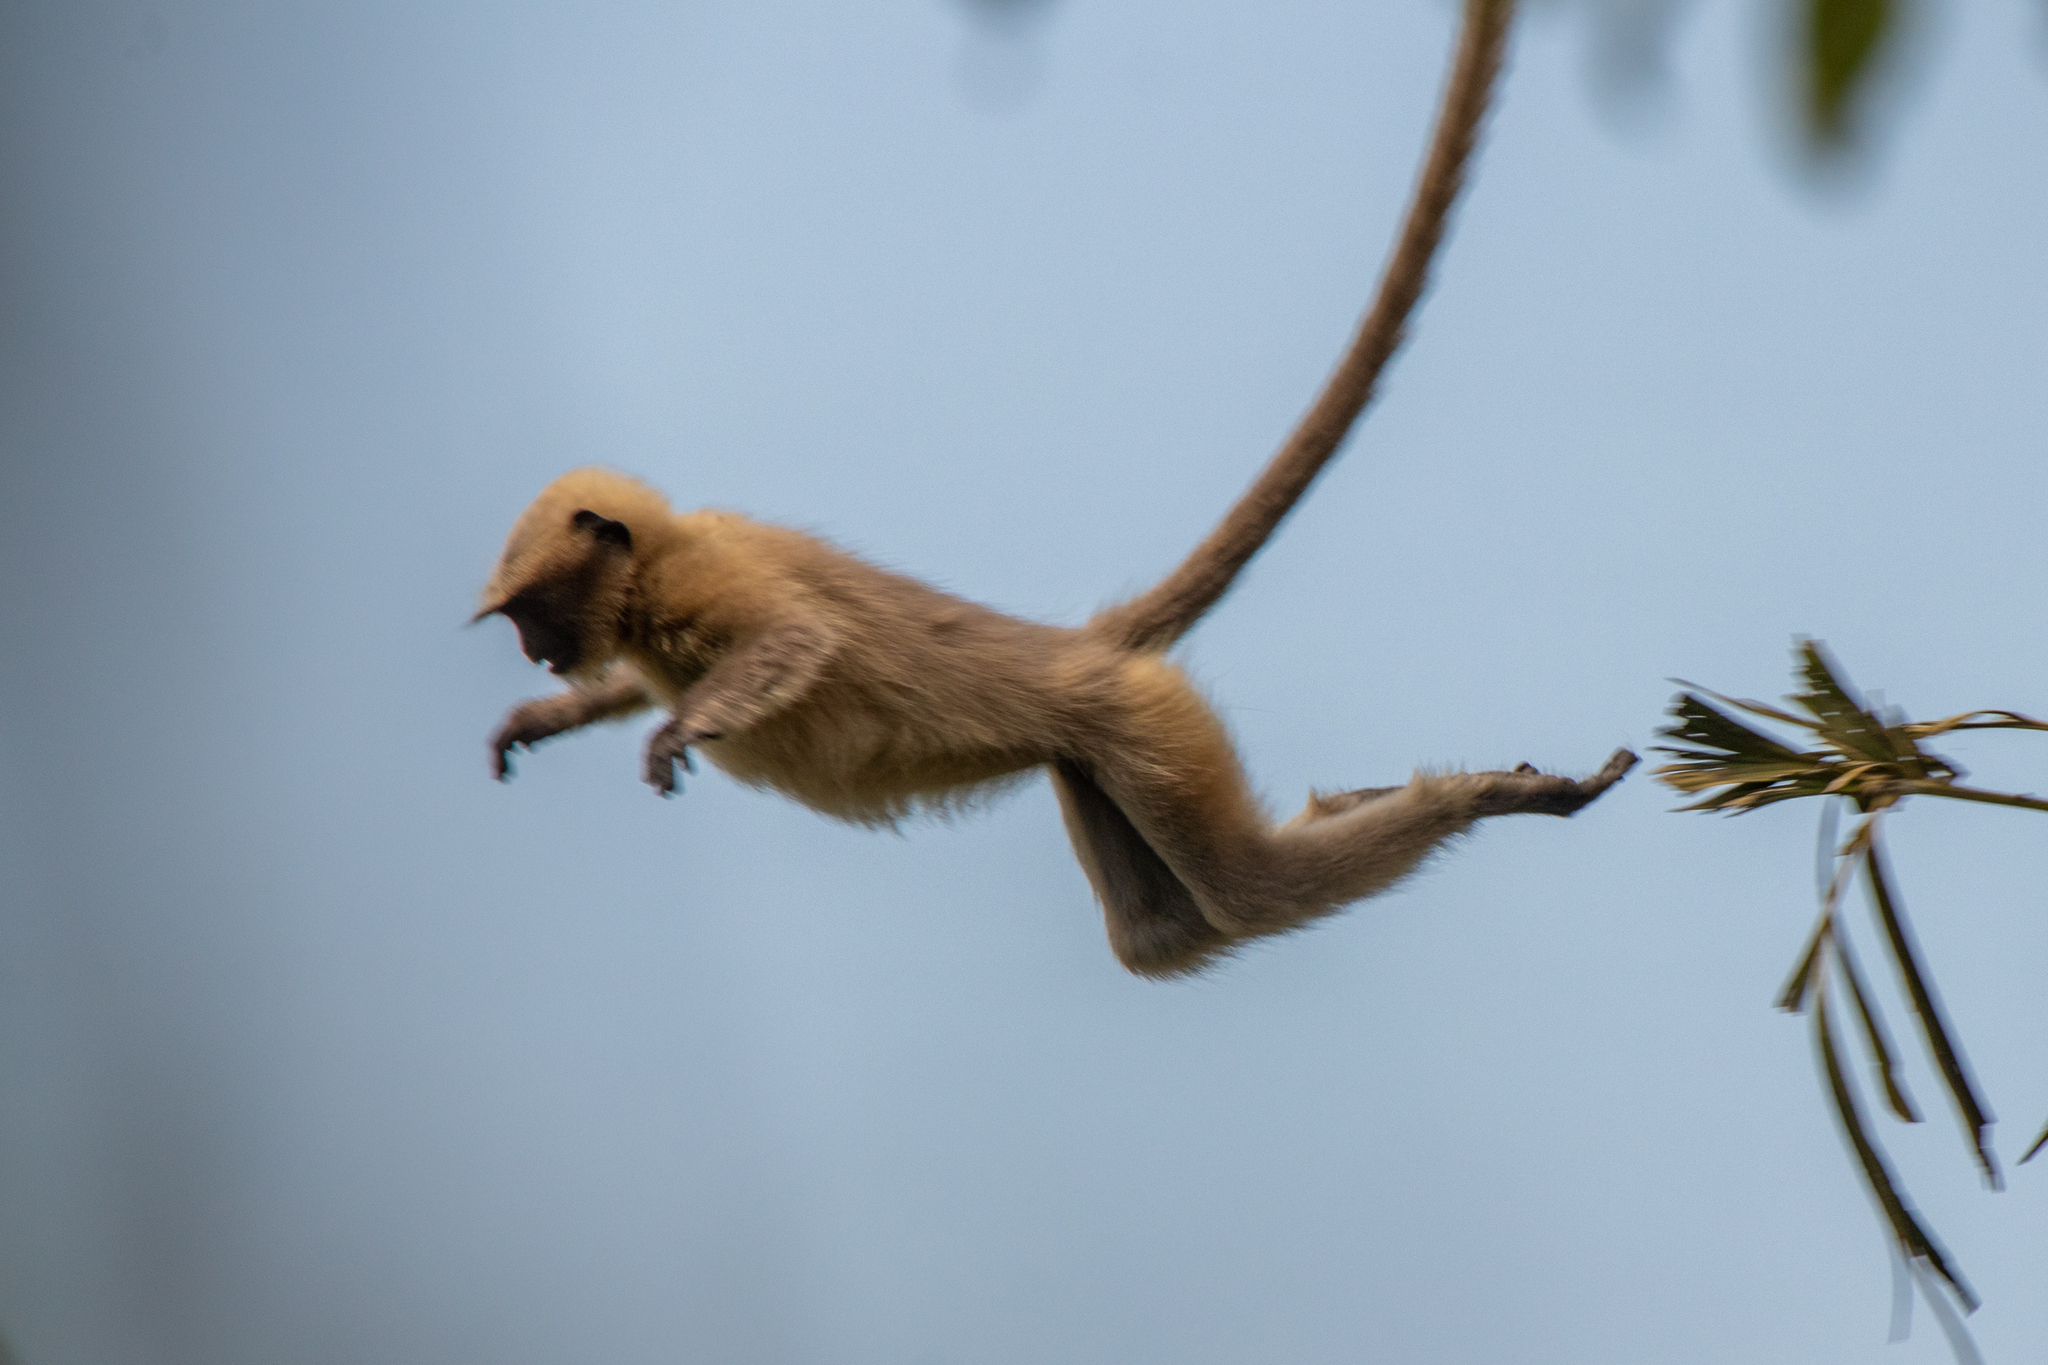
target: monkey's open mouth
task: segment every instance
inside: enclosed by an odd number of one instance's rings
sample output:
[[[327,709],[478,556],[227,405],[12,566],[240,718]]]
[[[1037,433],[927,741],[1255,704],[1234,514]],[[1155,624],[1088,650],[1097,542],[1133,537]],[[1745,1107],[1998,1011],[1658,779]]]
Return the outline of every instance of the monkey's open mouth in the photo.
[[[559,676],[572,672],[580,662],[584,650],[578,633],[558,618],[558,613],[548,610],[546,602],[535,602],[529,594],[519,594],[496,609],[512,622],[518,634],[522,651],[532,663],[547,663],[553,673]]]
[[[550,672],[558,676],[565,675],[574,670],[580,661],[582,650],[572,642],[537,641],[526,651],[531,662],[548,664]]]

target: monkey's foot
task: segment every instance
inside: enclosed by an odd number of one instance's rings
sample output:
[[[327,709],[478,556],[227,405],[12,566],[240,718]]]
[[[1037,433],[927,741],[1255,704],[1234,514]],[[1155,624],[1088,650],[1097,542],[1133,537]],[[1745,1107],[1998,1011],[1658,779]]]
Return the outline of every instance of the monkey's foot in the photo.
[[[1639,761],[1636,755],[1627,749],[1617,749],[1600,771],[1582,780],[1541,773],[1526,762],[1511,772],[1472,774],[1473,778],[1483,784],[1475,804],[1479,816],[1524,813],[1570,816],[1597,798],[1618,781]]]
[[[663,797],[671,797],[680,786],[674,769],[679,762],[686,772],[694,773],[694,764],[689,752],[690,744],[703,737],[676,720],[672,720],[652,734],[647,747],[645,763],[645,782]]]

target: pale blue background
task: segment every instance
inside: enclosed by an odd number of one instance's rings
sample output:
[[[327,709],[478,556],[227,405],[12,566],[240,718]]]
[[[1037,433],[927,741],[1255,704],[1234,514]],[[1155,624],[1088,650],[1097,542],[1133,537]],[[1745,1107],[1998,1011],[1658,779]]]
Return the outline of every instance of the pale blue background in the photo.
[[[606,461],[698,502],[793,521],[987,602],[1065,622],[1157,577],[1212,523],[1304,406],[1363,303],[1414,166],[1452,18],[1446,4],[1064,2],[1005,37],[944,2],[145,4],[68,0],[0,6],[0,860],[0,1323],[27,1365],[645,1362],[1202,1365],[1212,1362],[1918,1362],[1948,1358],[1930,1319],[1890,1349],[1884,1243],[1822,1103],[1804,1027],[1767,1008],[1811,918],[1812,811],[1705,820],[1639,775],[1577,821],[1501,821],[1403,891],[1189,984],[1142,983],[1115,966],[1043,784],[960,824],[862,833],[706,774],[665,804],[636,781],[637,725],[544,749],[507,789],[487,780],[483,739],[508,703],[545,687],[502,622],[460,629],[509,520],[561,468]],[[1183,656],[1226,711],[1275,804],[1444,762],[1592,768],[1616,744],[1649,745],[1674,674],[1751,695],[1782,692],[1794,632],[1826,636],[1860,680],[1924,717],[1984,704],[2048,712],[2043,436],[2048,410],[2048,98],[2039,7],[1996,0],[1948,6],[1886,150],[1853,193],[1801,189],[1771,113],[1767,10],[1719,0],[1684,13],[1661,102],[1630,124],[1594,97],[1582,9],[1533,12],[1438,287],[1361,438]],[[1894,823],[1899,876],[2012,1158],[2048,1114],[2048,833],[2038,815],[1919,804]],[[1881,1134],[1987,1306],[1975,1326],[1990,1360],[2018,1364],[2048,1351],[2048,1168],[1983,1194],[1936,1087],[1917,1060],[1910,1080],[1933,1121]],[[1991,736],[1945,744],[1988,785],[2048,787],[2041,739]]]

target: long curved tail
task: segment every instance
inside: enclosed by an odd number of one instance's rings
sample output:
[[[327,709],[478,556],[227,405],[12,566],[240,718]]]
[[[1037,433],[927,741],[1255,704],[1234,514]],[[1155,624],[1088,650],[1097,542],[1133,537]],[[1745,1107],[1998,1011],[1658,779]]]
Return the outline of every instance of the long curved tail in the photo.
[[[1359,414],[1373,397],[1378,376],[1403,339],[1406,321],[1426,286],[1429,268],[1463,179],[1501,62],[1513,16],[1514,0],[1464,0],[1461,30],[1432,139],[1413,197],[1372,306],[1320,395],[1274,458],[1216,528],[1177,569],[1149,591],[1098,614],[1087,626],[1088,632],[1133,650],[1164,650],[1187,632],[1224,594],[1338,450]]]

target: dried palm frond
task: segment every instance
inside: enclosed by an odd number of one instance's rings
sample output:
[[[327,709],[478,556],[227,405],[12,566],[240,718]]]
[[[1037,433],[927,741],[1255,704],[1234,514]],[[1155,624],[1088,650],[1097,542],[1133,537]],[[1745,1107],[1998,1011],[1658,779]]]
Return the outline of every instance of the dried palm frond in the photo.
[[[1799,797],[1834,795],[1846,796],[1864,813],[1884,809],[1909,795],[1929,795],[2048,811],[2048,802],[2032,796],[2000,793],[1959,785],[1963,771],[1944,757],[1921,748],[1920,740],[1957,730],[2022,729],[2048,731],[2048,723],[2013,712],[1984,709],[1920,724],[1873,713],[1841,680],[1819,641],[1805,640],[1798,648],[1799,672],[1808,689],[1787,699],[1805,715],[1757,702],[1727,697],[1700,687],[1680,694],[1669,712],[1675,722],[1658,732],[1685,747],[1657,746],[1678,760],[1655,770],[1653,775],[1685,794],[1710,793],[1685,810],[1719,810],[1736,813]],[[1805,730],[1817,747],[1797,750],[1704,700]]]
[[[1835,1113],[1868,1189],[1882,1212],[1906,1273],[1901,1284],[1920,1285],[1960,1360],[1976,1360],[1975,1349],[1938,1287],[1968,1314],[1979,1302],[1907,1199],[1867,1126],[1831,1015],[1831,982],[1849,996],[1876,1084],[1896,1119],[1917,1123],[1921,1118],[1901,1083],[1890,1035],[1860,971],[1838,912],[1847,884],[1860,871],[1869,889],[1873,919],[1987,1185],[2001,1189],[2002,1179],[1988,1136],[1993,1117],[1982,1101],[1923,963],[1878,843],[1878,819],[1907,796],[1924,795],[2048,811],[2048,800],[1963,786],[1961,767],[1921,746],[1923,740],[1956,730],[2013,729],[2048,731],[2048,723],[2008,710],[1978,710],[1919,724],[1861,702],[1818,641],[1804,640],[1797,647],[1795,674],[1806,689],[1787,698],[1791,710],[1692,687],[1675,698],[1660,750],[1676,760],[1654,772],[1665,784],[1700,799],[1682,809],[1737,814],[1794,798],[1839,796],[1852,803],[1865,817],[1833,854],[1834,868],[1821,887],[1821,913],[1776,1004],[1787,1011],[1812,1014],[1816,1046]],[[1737,718],[1738,711],[1802,731],[1799,748]],[[2045,1129],[2021,1161],[2048,1146]],[[1832,845],[1831,823],[1823,819],[1824,838]]]

